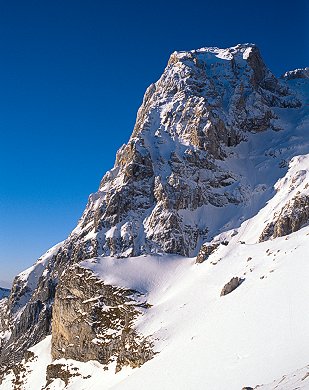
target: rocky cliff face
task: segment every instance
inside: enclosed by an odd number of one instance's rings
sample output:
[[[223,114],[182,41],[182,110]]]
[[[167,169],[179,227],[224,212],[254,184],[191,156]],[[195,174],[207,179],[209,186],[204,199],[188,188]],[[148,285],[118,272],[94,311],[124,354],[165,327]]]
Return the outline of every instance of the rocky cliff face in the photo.
[[[136,332],[134,328],[134,320],[144,312],[149,306],[140,292],[109,285],[97,279],[91,271],[77,265],[74,265],[67,270],[61,278],[57,288],[53,309],[52,332],[52,355],[53,359],[69,358],[81,361],[97,360],[106,366],[112,362],[116,362],[116,372],[126,365],[137,367],[153,357],[152,342]]]
[[[272,201],[275,205],[275,199],[277,196],[277,206],[273,207],[273,211],[268,217],[269,221],[265,226],[259,238],[259,242],[267,241],[267,240],[288,235],[299,230],[309,222],[309,177],[307,169],[307,156],[299,156],[292,159],[290,163],[290,167],[288,173],[277,183],[276,188],[277,193]]]
[[[77,232],[84,231],[85,236],[94,234],[95,240],[88,239],[85,244],[99,255],[127,256],[156,251],[189,255],[195,254],[198,247],[210,234],[207,222],[201,223],[195,218],[185,218],[183,210],[194,211],[208,204],[220,207],[230,203],[240,203],[243,199],[242,189],[231,185],[238,180],[226,167],[222,168],[217,162],[228,156],[226,148],[234,146],[246,138],[246,132],[259,132],[270,128],[274,130],[281,129],[272,107],[299,107],[300,103],[285,86],[281,85],[265,66],[256,47],[248,45],[241,45],[227,50],[207,49],[172,54],[167,67],[159,81],[148,88],[138,113],[135,127],[129,143],[118,151],[115,168],[104,176],[99,191],[91,196]]]
[[[302,226],[306,225],[309,221],[309,195],[298,195],[288,202],[281,210],[279,214],[275,216],[274,220],[267,225],[263,231],[260,237],[260,242],[273,238],[285,236],[294,232],[298,231]]]
[[[30,269],[16,277],[10,298],[2,309],[0,352],[0,364],[3,372],[6,367],[21,359],[26,349],[39,341],[53,329],[53,357],[91,358],[104,362],[114,359],[120,367],[124,364],[136,366],[152,357],[150,342],[135,332],[132,321],[145,309],[138,292],[120,290],[115,286],[95,282],[91,287],[86,281],[92,277],[83,271],[74,275],[71,266],[83,260],[99,256],[129,257],[147,253],[173,253],[188,256],[196,255],[203,242],[210,240],[224,226],[217,226],[206,216],[209,208],[224,210],[231,205],[238,205],[249,201],[251,188],[226,161],[233,153],[233,148],[247,139],[248,134],[268,131],[281,131],[281,121],[277,110],[301,108],[301,102],[283,81],[279,81],[266,67],[257,48],[253,45],[246,44],[227,49],[208,48],[172,54],[161,78],[147,89],[130,141],[118,151],[113,169],[104,175],[98,191],[90,196],[85,210],[77,226],[66,240],[50,250]],[[63,325],[59,319],[65,313]],[[83,337],[81,345],[76,336]],[[127,343],[133,351],[128,354]],[[108,331],[115,336],[107,337]],[[96,301],[90,302],[95,295]]]
[[[263,131],[269,128],[276,130],[280,129],[273,107],[299,107],[300,103],[291,93],[288,88],[280,83],[265,66],[256,47],[248,45],[241,45],[227,50],[213,49],[203,49],[190,52],[177,52],[172,54],[167,67],[159,81],[148,88],[138,113],[135,127],[128,144],[119,149],[114,168],[104,176],[98,192],[90,196],[88,204],[79,224],[71,236],[71,240],[79,239],[79,257],[94,255],[132,256],[147,252],[157,251],[193,255],[209,233],[207,224],[184,216],[183,210],[194,211],[205,205],[223,206],[229,203],[240,203],[243,199],[241,189],[231,185],[238,180],[225,166],[223,170],[216,161],[225,159],[227,152],[226,148],[234,146],[246,138],[246,133]]]

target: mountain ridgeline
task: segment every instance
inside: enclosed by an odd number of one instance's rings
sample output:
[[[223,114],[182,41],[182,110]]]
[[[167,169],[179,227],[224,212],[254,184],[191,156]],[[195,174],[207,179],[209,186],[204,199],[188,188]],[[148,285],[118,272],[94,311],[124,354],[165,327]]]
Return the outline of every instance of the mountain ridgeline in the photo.
[[[200,262],[209,256],[207,249],[215,236],[227,230],[239,227],[244,207],[249,218],[259,211],[258,204],[265,203],[273,194],[273,189],[263,188],[262,184],[245,173],[250,160],[244,161],[242,169],[234,169],[235,149],[239,144],[247,145],[249,135],[273,131],[274,138],[284,131],[286,112],[298,113],[305,106],[294,81],[308,77],[308,70],[289,71],[280,79],[276,78],[266,66],[257,47],[251,44],[242,44],[228,49],[209,48],[173,53],[160,79],[146,90],[130,140],[117,151],[115,166],[104,175],[97,192],[90,195],[86,208],[77,225],[67,239],[53,247],[30,268],[16,277],[9,297],[0,306],[0,377],[23,359],[28,349],[52,333],[52,354],[54,359],[64,357],[84,361],[92,359],[107,365],[112,361],[117,362],[117,372],[125,365],[137,367],[153,357],[152,341],[140,334],[134,327],[134,320],[150,307],[143,296],[143,292],[95,282],[95,275],[79,266],[82,261],[107,256],[117,259],[143,255],[175,254],[188,257],[198,256]],[[261,234],[261,241],[277,236],[279,216]],[[298,200],[301,222],[298,228],[309,220],[308,202],[305,215],[301,211],[304,200]],[[101,307],[107,303],[114,308],[112,313],[102,315]],[[282,227],[280,235],[294,231],[290,226]],[[283,156],[280,163],[285,171],[288,163]],[[293,158],[293,148],[284,157]],[[94,339],[99,340],[95,346],[90,341]],[[82,312],[84,306],[84,317],[76,314]]]

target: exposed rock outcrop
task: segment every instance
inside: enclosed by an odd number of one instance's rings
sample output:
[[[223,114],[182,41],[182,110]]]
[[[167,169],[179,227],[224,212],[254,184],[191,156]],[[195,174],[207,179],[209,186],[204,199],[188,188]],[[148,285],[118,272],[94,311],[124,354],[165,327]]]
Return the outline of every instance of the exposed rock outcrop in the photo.
[[[152,342],[138,333],[134,328],[134,320],[144,312],[149,307],[144,298],[139,292],[105,284],[94,276],[92,272],[76,265],[68,269],[61,278],[57,288],[53,311],[52,330],[52,359],[67,358],[83,361],[96,360],[105,365],[115,361],[117,372],[125,365],[137,367],[153,357]]]
[[[40,258],[34,266],[18,275],[15,279],[12,287],[10,296],[2,309],[2,313],[0,325],[5,324],[0,329],[5,335],[2,339],[0,336],[0,382],[2,374],[6,371],[8,367],[12,366],[21,360],[27,349],[39,342],[48,334],[51,332],[51,325],[52,305],[59,273],[62,268],[54,268],[57,264],[55,255],[58,251],[59,245],[57,245]],[[44,275],[43,272],[50,263],[50,271]]]
[[[211,254],[219,247],[220,243],[221,242],[217,242],[213,243],[204,243],[201,247],[199,252],[196,258],[196,263],[201,263],[208,259]]]
[[[260,242],[268,240],[273,238],[285,236],[289,234],[299,230],[303,226],[309,222],[309,195],[297,195],[283,207],[278,215],[276,215],[273,221],[268,224],[263,231],[261,235],[259,240]]]
[[[244,282],[244,278],[234,277],[226,284],[225,285],[222,290],[220,296],[224,296],[230,293],[236,289],[238,287]]]
[[[64,364],[51,364],[47,366],[46,375],[46,386],[47,386],[53,382],[53,380],[60,378],[65,384],[67,386],[69,383],[70,378],[75,374],[70,374],[70,372]],[[76,372],[75,376],[79,375]]]
[[[77,376],[82,376],[78,371],[78,367],[70,367],[64,364],[54,363],[55,364],[50,364],[47,366],[46,373],[46,384],[42,390],[51,388],[48,386],[56,379],[61,379],[64,383],[66,387],[69,383],[71,378],[73,378]],[[83,379],[88,379],[85,377],[83,377]]]

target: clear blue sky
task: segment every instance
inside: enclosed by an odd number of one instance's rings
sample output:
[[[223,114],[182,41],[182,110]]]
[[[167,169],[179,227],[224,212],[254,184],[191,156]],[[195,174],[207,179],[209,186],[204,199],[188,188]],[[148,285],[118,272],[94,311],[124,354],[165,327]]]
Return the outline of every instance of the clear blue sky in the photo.
[[[259,46],[267,64],[276,75],[293,68],[309,65],[308,50],[308,8],[305,1],[227,1],[147,1],[37,0],[0,1],[0,4],[0,206],[0,280],[10,280],[18,272],[29,266],[48,248],[66,237],[74,227],[85,206],[89,193],[96,191],[102,175],[113,166],[116,151],[130,136],[138,109],[147,86],[158,79],[164,68],[171,52],[209,46],[225,47],[245,42],[253,42]]]

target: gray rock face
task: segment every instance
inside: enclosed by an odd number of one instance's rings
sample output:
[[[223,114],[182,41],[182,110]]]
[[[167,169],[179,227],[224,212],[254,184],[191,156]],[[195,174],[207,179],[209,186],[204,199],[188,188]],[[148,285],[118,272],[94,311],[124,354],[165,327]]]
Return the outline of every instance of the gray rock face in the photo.
[[[0,311],[2,311],[0,332],[6,333],[6,338],[0,338],[0,381],[2,373],[8,368],[21,360],[26,350],[40,341],[51,332],[51,320],[52,306],[58,274],[61,270],[59,267],[56,271],[53,267],[58,245],[41,257],[33,267],[17,276],[14,281],[9,298]],[[50,261],[51,267],[51,271],[43,276],[43,271]],[[54,277],[49,277],[54,271]]]
[[[153,357],[152,342],[136,332],[134,328],[134,320],[144,312],[149,306],[145,301],[143,295],[139,292],[105,284],[94,276],[92,272],[76,265],[68,269],[61,278],[58,285],[53,309],[52,332],[52,359],[67,358],[83,361],[96,360],[106,365],[114,361],[116,362],[116,372],[126,365],[137,367]]]
[[[76,233],[87,237],[89,233],[95,231],[96,237],[87,240],[88,250],[100,255],[125,256],[138,255],[142,253],[161,251],[186,255],[195,255],[199,245],[208,236],[207,224],[184,217],[184,210],[194,211],[208,204],[218,207],[242,201],[241,189],[235,190],[232,184],[238,181],[232,173],[219,167],[218,162],[226,157],[226,148],[236,145],[246,138],[246,132],[258,132],[270,129],[279,130],[272,107],[300,107],[300,102],[292,96],[288,88],[277,80],[266,67],[257,48],[251,45],[240,45],[234,48],[223,50],[213,48],[173,53],[165,70],[159,81],[148,88],[141,107],[138,112],[135,128],[128,144],[119,149],[114,168],[104,176],[99,191],[91,196]]]
[[[201,263],[207,260],[212,253],[219,247],[220,243],[221,242],[216,242],[218,243],[206,243],[201,246],[200,250],[196,259],[196,263]]]
[[[309,222],[309,196],[305,195],[297,195],[283,207],[280,212],[271,223],[266,226],[261,235],[259,240],[260,242],[268,240],[273,238],[285,236],[299,230],[303,226]]]
[[[223,296],[224,296],[232,292],[233,291],[243,283],[244,279],[237,277],[233,277],[223,288],[220,295]]]
[[[51,332],[51,322],[55,295],[60,277],[70,266],[83,260],[103,255],[118,257],[134,256],[146,253],[165,252],[195,257],[202,243],[217,233],[210,230],[208,218],[200,218],[200,212],[206,207],[222,208],[243,202],[247,196],[240,183],[240,179],[223,163],[230,149],[245,140],[249,132],[261,132],[267,129],[280,130],[274,108],[296,108],[302,105],[283,82],[278,81],[266,67],[257,48],[253,45],[246,44],[227,49],[207,48],[185,52],[173,53],[160,79],[148,88],[138,113],[135,127],[129,142],[118,151],[113,169],[106,173],[102,180],[98,191],[90,196],[85,210],[77,226],[65,241],[48,251],[32,268],[15,279],[9,300],[1,307],[0,335],[6,333],[9,337],[0,337],[0,374],[9,366],[19,361],[27,349],[41,340]],[[76,293],[75,301],[66,300],[65,308],[73,317],[74,301],[82,307],[81,297]],[[128,359],[119,339],[116,343],[119,364]],[[55,344],[69,352],[69,344],[64,337],[54,335]],[[103,360],[112,358],[112,352],[107,352],[115,344],[110,344]],[[105,295],[113,293],[106,287],[101,287]],[[65,287],[63,283],[57,294],[64,293]],[[130,331],[126,337],[139,337]],[[55,309],[56,317],[60,306],[58,302]],[[142,357],[138,356],[138,363],[147,357]],[[136,347],[140,349],[138,340]]]

